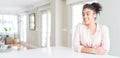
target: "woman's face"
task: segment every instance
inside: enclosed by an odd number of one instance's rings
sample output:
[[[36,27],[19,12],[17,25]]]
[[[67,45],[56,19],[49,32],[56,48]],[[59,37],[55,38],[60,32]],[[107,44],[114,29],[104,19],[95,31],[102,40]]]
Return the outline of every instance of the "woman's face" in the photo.
[[[94,19],[95,21],[96,13],[94,11],[88,8],[85,8],[83,11],[83,20],[85,24],[90,24],[95,22]]]

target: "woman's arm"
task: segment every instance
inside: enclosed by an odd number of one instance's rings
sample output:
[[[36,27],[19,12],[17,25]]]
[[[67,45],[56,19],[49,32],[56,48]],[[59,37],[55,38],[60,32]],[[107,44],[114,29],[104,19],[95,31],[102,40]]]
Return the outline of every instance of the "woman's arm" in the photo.
[[[95,54],[95,52],[93,48],[82,47],[80,51],[83,53],[86,53]]]
[[[81,52],[86,53],[99,54],[103,54],[101,55],[105,54],[108,54],[110,46],[109,31],[107,26],[103,26],[102,29],[102,46],[98,47],[99,48],[94,48],[82,47]],[[103,32],[104,32],[104,33],[103,34]]]
[[[101,47],[95,48],[91,48],[83,47],[81,50],[82,53],[86,53],[95,54],[103,55],[107,54],[107,50],[105,50],[105,49]]]
[[[74,38],[72,44],[72,48],[73,46],[74,51],[81,52],[81,48],[84,46],[80,45],[80,41],[81,37],[80,34],[81,36],[80,31],[80,24],[78,24],[74,34]]]
[[[103,32],[102,31],[103,35],[102,42],[102,46],[100,47],[103,47],[107,52],[108,53],[110,49],[110,41],[109,34],[109,30],[107,26],[103,26],[102,30]]]

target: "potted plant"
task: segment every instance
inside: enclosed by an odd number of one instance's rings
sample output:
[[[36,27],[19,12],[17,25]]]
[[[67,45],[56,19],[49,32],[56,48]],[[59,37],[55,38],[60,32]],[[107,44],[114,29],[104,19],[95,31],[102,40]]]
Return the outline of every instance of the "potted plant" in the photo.
[[[9,35],[9,34],[11,30],[11,28],[9,27],[4,27],[5,35],[4,39],[5,37],[5,44],[13,44],[13,40],[12,39]]]
[[[5,27],[4,26],[5,35],[6,33],[5,37],[9,37],[8,33],[8,29]]]

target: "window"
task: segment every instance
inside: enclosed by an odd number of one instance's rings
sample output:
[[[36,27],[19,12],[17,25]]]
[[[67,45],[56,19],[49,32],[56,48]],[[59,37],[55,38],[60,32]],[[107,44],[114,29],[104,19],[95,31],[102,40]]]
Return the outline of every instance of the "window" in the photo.
[[[17,24],[18,26],[17,21],[17,16],[15,15],[0,15],[0,33],[3,33],[1,34],[6,35],[13,36],[13,34],[17,34],[17,30],[18,32],[17,28]]]
[[[50,11],[43,11],[42,14],[42,47],[46,47],[50,45],[50,38],[51,26],[51,16]]]
[[[26,24],[27,16],[25,15],[20,15],[19,19],[20,17],[19,22],[19,28],[20,40],[22,42],[26,42]]]
[[[72,39],[74,36],[75,29],[77,25],[77,24],[82,23],[83,19],[82,18],[82,12],[83,4],[74,4],[76,5],[72,5]]]
[[[29,16],[29,29],[31,30],[35,30],[35,13],[31,13]]]

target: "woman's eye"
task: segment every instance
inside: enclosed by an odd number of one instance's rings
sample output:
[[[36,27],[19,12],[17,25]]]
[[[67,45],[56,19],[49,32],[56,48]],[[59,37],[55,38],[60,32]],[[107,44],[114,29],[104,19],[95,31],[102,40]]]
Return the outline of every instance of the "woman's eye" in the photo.
[[[84,15],[88,16],[91,14],[87,13],[86,14],[82,14],[82,16],[86,16]]]
[[[81,15],[84,16],[84,15],[85,14]]]
[[[84,13],[82,13],[82,16],[84,16]]]
[[[90,15],[88,14],[87,14],[88,16]]]

